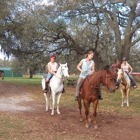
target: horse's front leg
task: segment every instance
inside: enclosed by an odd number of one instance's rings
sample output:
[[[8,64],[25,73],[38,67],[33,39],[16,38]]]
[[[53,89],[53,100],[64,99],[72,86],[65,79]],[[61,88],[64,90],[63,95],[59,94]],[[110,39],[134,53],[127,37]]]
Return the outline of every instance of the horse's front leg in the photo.
[[[128,107],[129,105],[129,93],[130,89],[127,89],[126,97],[127,103],[126,101]]]
[[[94,105],[93,108],[94,108],[93,111],[93,117],[94,115],[93,121],[94,127],[96,130],[98,126],[97,123],[97,113],[96,109],[97,111],[98,99],[94,101],[93,104]]]
[[[83,122],[81,121],[83,121],[82,114],[82,106],[81,101],[81,97],[79,95],[78,101],[78,105],[80,114],[79,121]]]
[[[124,100],[124,92],[121,88],[122,99],[122,103],[121,105],[123,108]]]
[[[50,94],[50,99],[49,97],[50,101],[49,99],[50,105],[50,110],[52,110],[52,94]]]
[[[59,107],[60,100],[62,93],[60,93],[59,95],[58,93],[57,102],[57,114],[60,114]]]
[[[88,117],[89,119],[89,109],[90,103],[88,101],[84,100],[85,113],[86,116],[85,125],[86,128],[89,128]]]
[[[46,93],[44,93],[44,95],[46,102],[46,111],[48,111],[48,99]]]
[[[52,111],[51,115],[54,115],[54,111],[55,101],[55,94],[56,93],[52,92]]]

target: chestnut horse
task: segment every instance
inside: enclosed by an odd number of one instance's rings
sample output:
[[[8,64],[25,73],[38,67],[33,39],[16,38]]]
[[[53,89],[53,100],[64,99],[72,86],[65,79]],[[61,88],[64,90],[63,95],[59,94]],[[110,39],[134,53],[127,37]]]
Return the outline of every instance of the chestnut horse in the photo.
[[[3,80],[4,78],[4,71],[0,70],[0,76]]]
[[[82,116],[81,108],[82,108],[81,100],[83,99],[83,100],[85,111],[86,118],[85,125],[86,128],[89,128],[89,123],[87,122],[91,122],[89,107],[90,108],[91,101],[93,103],[93,107],[94,111],[93,109],[94,123],[94,127],[96,128],[98,127],[96,119],[97,114],[96,109],[97,111],[98,99],[98,90],[99,86],[101,83],[106,86],[108,90],[112,93],[113,91],[114,93],[116,88],[115,85],[115,79],[114,75],[111,71],[105,70],[101,70],[97,72],[96,72],[91,75],[90,75],[86,78],[84,83],[82,87],[81,88],[81,92],[80,96],[78,100],[78,104],[80,113],[80,121],[83,121]]]

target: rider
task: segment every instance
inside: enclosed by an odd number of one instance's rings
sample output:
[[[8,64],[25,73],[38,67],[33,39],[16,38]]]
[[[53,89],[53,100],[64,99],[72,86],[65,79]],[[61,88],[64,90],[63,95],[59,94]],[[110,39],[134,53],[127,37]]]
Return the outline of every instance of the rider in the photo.
[[[81,72],[77,81],[75,96],[76,96],[75,99],[77,101],[79,96],[79,92],[81,87],[83,83],[85,78],[89,75],[93,74],[95,70],[94,61],[91,59],[94,57],[94,53],[93,51],[89,51],[85,56],[85,58],[81,60],[77,66],[77,69]],[[100,87],[98,92],[99,94],[99,99],[102,100],[100,89]]]
[[[58,69],[58,65],[56,61],[55,63],[56,57],[57,56],[53,55],[50,57],[50,61],[46,66],[46,67],[48,71],[48,73],[46,77],[46,87],[44,91],[45,92],[47,93],[48,89],[48,85],[49,81],[52,77],[54,74],[55,76],[55,72],[56,73]]]
[[[132,75],[131,74],[133,70],[133,69],[129,63],[127,61],[126,57],[123,57],[123,61],[121,65],[121,70],[122,68],[124,72],[126,72],[129,77],[131,81],[132,86],[135,88],[137,88],[136,84]],[[116,88],[117,90],[119,86],[119,82],[116,82]],[[129,71],[130,68],[130,73]]]

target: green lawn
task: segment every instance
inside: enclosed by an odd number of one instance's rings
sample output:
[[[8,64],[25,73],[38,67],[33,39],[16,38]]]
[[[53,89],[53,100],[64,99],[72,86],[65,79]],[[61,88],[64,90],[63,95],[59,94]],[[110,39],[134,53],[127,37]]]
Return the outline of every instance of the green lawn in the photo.
[[[27,85],[25,84],[30,85],[40,85],[41,83],[42,77],[40,76],[33,76],[33,78],[29,78],[29,76],[24,76],[22,77],[5,77],[4,80],[0,80],[0,82],[8,82],[20,84],[24,84]],[[75,80],[79,77],[77,76],[70,76],[69,79],[75,79]],[[67,83],[67,81],[65,78],[65,83]]]

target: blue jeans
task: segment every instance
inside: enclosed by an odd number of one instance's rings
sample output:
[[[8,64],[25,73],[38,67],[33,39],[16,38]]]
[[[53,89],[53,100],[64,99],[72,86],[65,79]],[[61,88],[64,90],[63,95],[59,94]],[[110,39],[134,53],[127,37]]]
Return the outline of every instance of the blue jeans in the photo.
[[[47,77],[45,78],[50,80],[52,78],[53,74],[49,73],[45,76]]]
[[[136,84],[134,80],[133,76],[128,73],[127,74],[131,81],[132,86],[136,86]]]

